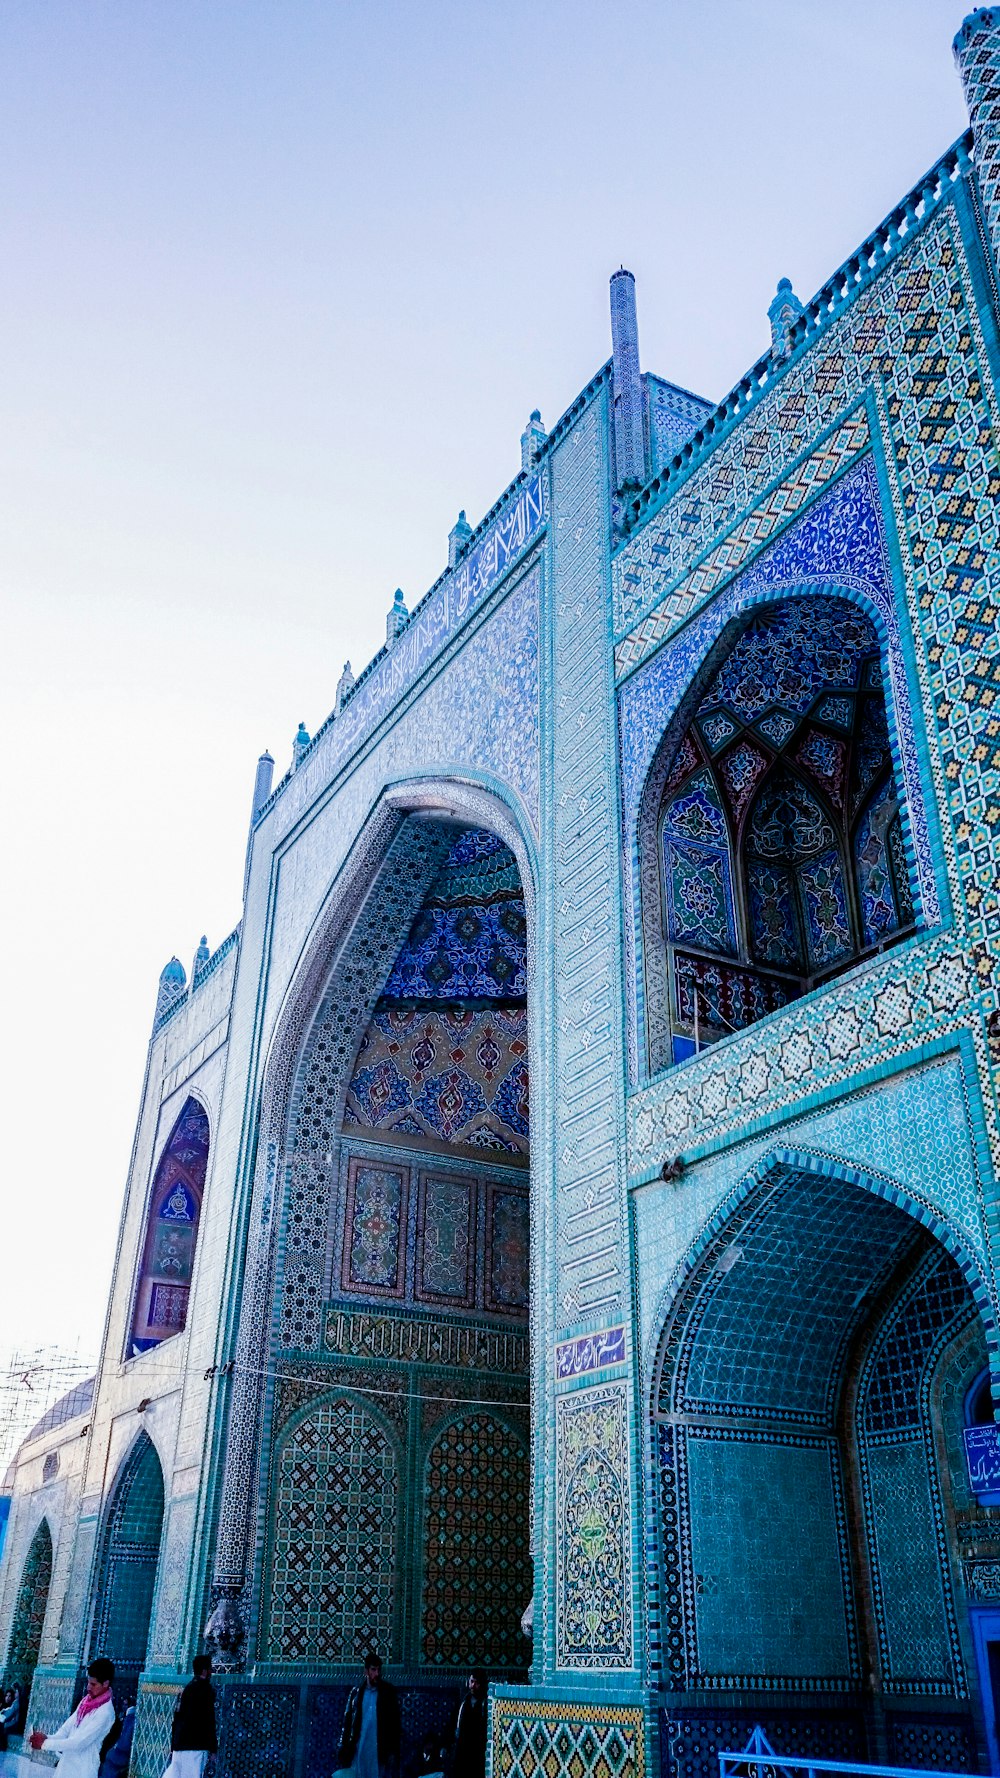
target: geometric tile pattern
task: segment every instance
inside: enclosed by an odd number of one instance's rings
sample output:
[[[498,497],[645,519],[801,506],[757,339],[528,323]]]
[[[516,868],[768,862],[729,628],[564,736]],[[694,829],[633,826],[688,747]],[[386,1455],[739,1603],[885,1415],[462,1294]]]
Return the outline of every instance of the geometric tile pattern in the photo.
[[[48,1521],[43,1518],[32,1539],[24,1565],[16,1602],[4,1674],[4,1686],[20,1685],[22,1692],[29,1686],[38,1658],[52,1572],[53,1548]]]
[[[531,1699],[530,1703],[500,1696],[492,1702],[492,1778],[606,1778],[645,1778],[646,1764],[643,1714],[640,1708],[612,1704],[580,1704],[568,1699]]]
[[[267,1656],[272,1660],[355,1661],[372,1645],[392,1659],[394,1638],[395,1575],[399,1486],[395,1452],[378,1423],[358,1403],[335,1399],[313,1409],[282,1443],[277,1454],[273,1536],[266,1638]]]
[[[443,1142],[488,1153],[526,1155],[528,1151],[527,1056],[527,1016],[523,1002],[496,1002],[486,1009],[455,1002],[445,1006],[392,1007],[380,1002],[362,1039],[345,1106],[345,1126]]]
[[[886,1201],[812,1174],[779,1169],[769,1175],[766,1188],[726,1225],[722,1257],[719,1242],[712,1245],[686,1287],[661,1349],[659,1412],[744,1417],[756,1415],[832,1431],[844,1352],[870,1300],[918,1237],[914,1220]]]
[[[457,1667],[494,1663],[514,1668],[525,1659],[526,1646],[519,1622],[532,1592],[531,1564],[528,1555],[528,1455],[523,1441],[497,1418],[483,1413],[450,1423],[436,1440],[426,1459],[421,1620],[421,1658],[429,1664]]]
[[[96,1608],[92,1646],[114,1662],[121,1678],[142,1668],[146,1658],[153,1598],[159,1559],[164,1507],[163,1474],[155,1448],[146,1432],[141,1432],[125,1462],[108,1509],[95,1593]]]

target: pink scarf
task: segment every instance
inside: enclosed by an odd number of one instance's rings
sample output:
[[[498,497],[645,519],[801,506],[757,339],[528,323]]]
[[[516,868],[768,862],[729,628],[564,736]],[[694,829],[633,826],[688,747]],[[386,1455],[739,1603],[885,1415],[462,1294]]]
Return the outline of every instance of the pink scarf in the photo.
[[[82,1699],[76,1713],[76,1721],[79,1726],[89,1714],[101,1708],[112,1696],[110,1687],[106,1686],[104,1690],[96,1697],[91,1697],[86,1693]]]

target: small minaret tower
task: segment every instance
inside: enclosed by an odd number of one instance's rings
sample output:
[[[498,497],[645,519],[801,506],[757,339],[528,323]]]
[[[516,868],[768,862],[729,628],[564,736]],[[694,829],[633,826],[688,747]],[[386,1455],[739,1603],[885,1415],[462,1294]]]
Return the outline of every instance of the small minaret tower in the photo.
[[[980,7],[965,19],[954,41],[954,52],[963,84],[973,132],[975,169],[995,265],[1000,267],[1000,6]]]
[[[451,570],[457,565],[472,535],[472,528],[463,509],[459,513],[456,523],[449,534],[448,543],[448,566]]]
[[[161,971],[154,1013],[154,1031],[162,1016],[179,998],[183,997],[187,983],[186,973],[178,958],[174,956]]]
[[[640,371],[635,283],[634,275],[623,267],[610,280],[613,357],[613,406],[616,485],[620,489],[627,484],[641,484],[645,478],[643,394]]]

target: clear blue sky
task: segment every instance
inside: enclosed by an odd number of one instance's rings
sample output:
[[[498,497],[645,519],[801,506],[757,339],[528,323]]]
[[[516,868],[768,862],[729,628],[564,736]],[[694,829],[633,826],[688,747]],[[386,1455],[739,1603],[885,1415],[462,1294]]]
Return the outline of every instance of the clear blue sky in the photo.
[[[283,771],[299,718],[313,731],[327,714],[345,656],[359,670],[378,646],[395,585],[414,603],[441,569],[458,507],[475,523],[518,467],[518,433],[535,405],[550,425],[608,354],[607,277],[622,262],[637,274],[642,364],[711,397],[721,396],[766,345],[766,307],[782,274],[808,297],[966,125],[950,42],[966,8],[937,0],[677,0],[342,3],[338,0],[6,0],[0,12],[0,339],[0,583],[4,612],[0,697],[4,735],[4,1193],[0,1352],[49,1339],[97,1348],[158,971],[174,950],[187,964],[203,929],[215,945],[236,923],[253,763],[267,745]]]

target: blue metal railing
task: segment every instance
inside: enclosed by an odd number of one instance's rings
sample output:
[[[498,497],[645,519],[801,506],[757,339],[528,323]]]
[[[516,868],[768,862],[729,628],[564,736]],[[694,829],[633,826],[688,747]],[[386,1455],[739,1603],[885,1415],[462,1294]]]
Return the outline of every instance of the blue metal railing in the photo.
[[[722,1752],[718,1754],[720,1778],[813,1778],[813,1774],[832,1773],[847,1775],[851,1778],[954,1778],[954,1775],[900,1767],[799,1757],[776,1753],[771,1747],[761,1729],[757,1727],[743,1752]]]

